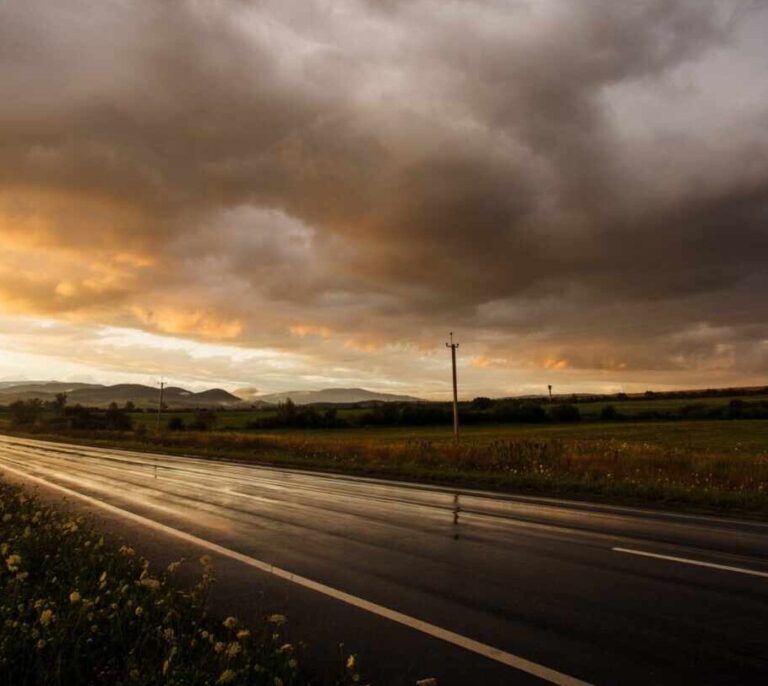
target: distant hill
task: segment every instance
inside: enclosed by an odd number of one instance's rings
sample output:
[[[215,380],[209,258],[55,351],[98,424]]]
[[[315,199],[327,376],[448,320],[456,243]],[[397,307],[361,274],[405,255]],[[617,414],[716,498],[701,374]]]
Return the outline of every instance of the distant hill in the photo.
[[[38,393],[45,394],[68,393],[80,389],[91,388],[100,386],[93,384],[77,382],[36,381],[35,381],[6,381],[0,383],[0,393],[7,391],[12,391],[18,393]]]
[[[35,398],[45,401],[52,401],[58,393],[66,393],[69,406],[78,404],[91,407],[108,407],[113,401],[121,406],[130,401],[137,407],[157,407],[159,390],[154,387],[138,384],[121,384],[109,386],[97,384],[54,382],[4,382],[0,387],[0,405],[7,405],[18,400],[29,400]],[[164,389],[163,402],[170,408],[182,409],[187,408],[236,406],[242,403],[241,399],[222,389],[212,389],[197,393],[178,387],[168,387]]]
[[[382,402],[418,402],[418,398],[410,396],[375,392],[359,388],[331,388],[314,391],[289,391],[258,396],[254,399],[272,404],[283,402],[289,398],[296,404],[301,405],[320,403],[333,404],[369,402],[373,401]]]

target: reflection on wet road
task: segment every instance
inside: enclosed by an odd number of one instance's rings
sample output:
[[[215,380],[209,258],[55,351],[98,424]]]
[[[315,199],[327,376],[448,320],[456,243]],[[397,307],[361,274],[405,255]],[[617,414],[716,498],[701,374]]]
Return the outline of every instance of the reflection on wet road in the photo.
[[[371,616],[359,625],[388,663],[402,658],[397,647],[419,632],[440,644],[452,667],[440,683],[578,683],[578,679],[592,683],[758,683],[768,677],[765,625],[768,609],[768,525],[642,511],[598,505],[496,495],[213,461],[0,437],[0,467],[107,504],[132,522],[221,551],[265,574],[276,569],[281,579],[322,595],[343,623],[347,604]],[[400,626],[388,653],[377,632],[382,621]],[[489,676],[476,680],[486,664]]]

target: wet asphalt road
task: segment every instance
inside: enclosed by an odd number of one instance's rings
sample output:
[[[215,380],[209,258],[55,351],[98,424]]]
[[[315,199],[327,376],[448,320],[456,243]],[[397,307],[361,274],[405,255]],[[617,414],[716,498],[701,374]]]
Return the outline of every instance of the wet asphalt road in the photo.
[[[73,505],[97,514],[112,533],[131,542],[150,559],[162,561],[212,552],[220,572],[216,600],[226,611],[249,617],[278,610],[289,615],[291,637],[312,642],[308,657],[322,670],[339,661],[331,646],[344,640],[343,652],[360,653],[366,677],[380,684],[413,684],[417,678],[436,677],[440,686],[472,684],[759,684],[768,683],[768,525],[545,499],[516,497],[194,459],[51,443],[0,436],[0,471],[38,486],[47,497],[66,496]]]

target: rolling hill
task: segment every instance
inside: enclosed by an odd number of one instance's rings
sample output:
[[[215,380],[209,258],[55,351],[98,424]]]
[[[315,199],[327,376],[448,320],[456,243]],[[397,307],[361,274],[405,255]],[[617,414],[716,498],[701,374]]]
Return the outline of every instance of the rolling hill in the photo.
[[[4,382],[0,387],[0,405],[7,405],[18,400],[29,400],[35,398],[45,401],[53,401],[57,393],[66,393],[69,406],[78,404],[91,407],[108,407],[113,401],[121,406],[130,401],[137,407],[157,407],[159,392],[157,388],[140,384],[120,384],[111,386],[96,384],[57,382]],[[237,406],[243,402],[240,398],[222,389],[211,389],[197,393],[178,387],[168,387],[164,389],[163,403],[170,408],[182,409],[187,408]]]
[[[275,393],[257,396],[253,399],[272,404],[283,402],[289,398],[297,405],[302,405],[320,403],[340,403],[383,402],[418,402],[418,398],[410,396],[376,392],[358,388],[330,388],[314,391],[309,390]]]

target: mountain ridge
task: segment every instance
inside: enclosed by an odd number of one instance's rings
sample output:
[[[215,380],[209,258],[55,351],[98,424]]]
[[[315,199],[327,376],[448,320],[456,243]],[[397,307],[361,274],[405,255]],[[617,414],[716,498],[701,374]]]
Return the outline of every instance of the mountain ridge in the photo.
[[[318,390],[307,390],[291,391],[251,396],[250,400],[274,404],[285,402],[289,397],[296,405],[302,405],[318,403],[353,403],[377,401],[382,402],[417,402],[421,399],[411,396],[371,391],[361,388],[327,388]]]
[[[120,384],[110,385],[47,381],[45,382],[4,382],[0,387],[0,405],[7,405],[19,400],[39,399],[45,401],[53,401],[58,393],[66,393],[68,404],[73,405],[79,404],[92,407],[106,407],[114,402],[120,405],[130,402],[140,408],[157,408],[160,389],[142,384]],[[194,392],[180,387],[170,386],[163,390],[163,403],[170,408],[179,408],[228,407],[242,404],[242,399],[220,388],[209,389],[201,392]]]

